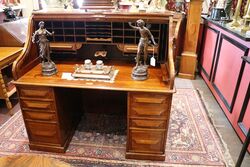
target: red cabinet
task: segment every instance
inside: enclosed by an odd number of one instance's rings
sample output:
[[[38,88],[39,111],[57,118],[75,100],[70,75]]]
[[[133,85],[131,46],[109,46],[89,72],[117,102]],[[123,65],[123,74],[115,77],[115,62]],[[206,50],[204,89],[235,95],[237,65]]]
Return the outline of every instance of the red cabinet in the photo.
[[[238,135],[244,141],[247,132],[250,127],[250,104],[249,100],[250,94],[250,63],[249,65],[250,57],[249,49],[250,47],[250,38],[247,38],[229,30],[221,24],[207,20],[205,20],[205,26],[203,36],[203,41],[201,53],[200,58],[200,69],[201,75],[215,97],[230,122]]]

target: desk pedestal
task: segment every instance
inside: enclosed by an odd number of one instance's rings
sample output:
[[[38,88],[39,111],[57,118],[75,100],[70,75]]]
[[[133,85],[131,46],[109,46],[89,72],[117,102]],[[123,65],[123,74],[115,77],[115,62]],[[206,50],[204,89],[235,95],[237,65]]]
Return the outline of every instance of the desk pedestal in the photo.
[[[65,152],[74,133],[74,131],[81,117],[83,104],[81,100],[83,95],[80,89],[68,88],[60,88],[37,86],[17,86],[20,98],[20,102],[29,139],[30,148],[35,150],[57,152]],[[165,160],[165,146],[172,96],[172,94],[160,93],[132,92],[122,92],[127,94],[127,141],[126,158],[156,160]]]

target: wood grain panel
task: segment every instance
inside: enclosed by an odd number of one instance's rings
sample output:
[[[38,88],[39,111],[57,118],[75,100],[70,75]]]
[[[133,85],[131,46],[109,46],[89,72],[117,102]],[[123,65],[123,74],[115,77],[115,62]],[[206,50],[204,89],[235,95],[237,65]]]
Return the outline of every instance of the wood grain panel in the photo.
[[[133,93],[131,97],[132,98],[132,102],[137,103],[147,103],[162,104],[167,102],[167,98],[169,98],[164,94],[154,93],[150,94],[144,93]]]
[[[9,156],[5,156],[0,158],[0,161],[1,167],[72,167],[72,165],[68,164],[65,163],[55,159],[49,158],[45,156],[39,155],[11,155]]]
[[[54,113],[47,113],[39,112],[27,111],[23,111],[23,113],[25,120],[31,120],[50,121],[55,122],[57,121],[56,116]]]
[[[130,74],[133,67],[131,64],[115,64],[115,69],[119,70],[118,74],[115,79],[115,83],[101,82],[97,82],[82,80],[73,80],[61,79],[63,72],[68,72],[74,73],[74,64],[57,64],[58,73],[50,77],[42,76],[41,71],[41,63],[16,81],[14,83],[20,86],[31,85],[44,86],[53,87],[76,88],[92,89],[113,90],[129,91],[148,92],[173,93],[174,91],[173,89],[169,89],[170,84],[162,81],[161,69],[157,68],[149,68],[149,78],[145,81],[136,81],[131,78]],[[114,62],[105,62],[106,64],[110,64],[114,65]]]
[[[53,112],[55,108],[54,107],[54,103],[49,101],[43,101],[27,100],[20,100],[20,102],[22,109],[30,109],[30,110],[34,109],[48,112],[49,111]]]
[[[166,128],[166,125],[167,121],[165,120],[145,120],[135,119],[131,119],[130,122],[130,127],[146,128],[164,129]]]
[[[35,98],[52,99],[53,97],[53,90],[51,88],[45,87],[21,87],[23,88],[19,89],[19,95],[22,99],[22,97],[29,98]]]
[[[166,148],[162,145],[165,143],[164,138],[164,131],[160,131],[152,130],[153,131],[147,130],[140,130],[130,129],[130,136],[134,136],[128,140],[130,141],[129,149],[131,152],[136,151],[136,152],[159,153],[164,153],[164,148]]]
[[[147,116],[160,117],[168,115],[168,105],[166,104],[162,105],[150,104],[132,104],[130,110],[130,116]]]
[[[129,107],[129,115],[132,116],[147,116],[160,117],[164,116],[164,117],[168,115],[168,113],[171,101],[169,96],[165,94],[153,93],[147,93],[149,94],[141,93],[129,93],[129,98],[130,102]]]
[[[34,143],[39,142],[43,143],[60,144],[59,136],[58,135],[57,124],[42,123],[26,121],[26,125],[30,140]]]
[[[134,102],[139,103],[146,103],[157,104],[161,104],[165,102],[166,101],[166,97],[162,98],[158,98],[146,97],[147,98],[143,97],[133,97]]]

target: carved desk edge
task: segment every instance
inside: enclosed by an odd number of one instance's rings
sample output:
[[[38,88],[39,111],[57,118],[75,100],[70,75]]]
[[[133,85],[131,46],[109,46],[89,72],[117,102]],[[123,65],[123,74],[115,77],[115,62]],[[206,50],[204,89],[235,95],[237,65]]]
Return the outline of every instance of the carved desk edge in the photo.
[[[164,23],[169,22],[169,40],[168,44],[169,46],[167,59],[165,63],[161,64],[162,74],[162,79],[166,82],[170,82],[168,85],[170,86],[169,89],[173,89],[175,73],[174,63],[175,51],[175,42],[179,35],[179,31],[181,23],[184,17],[182,14],[172,12],[168,11],[160,13],[117,13],[107,12],[102,13],[80,12],[73,12],[69,13],[61,12],[57,12],[45,13],[45,11],[39,11],[33,13],[29,20],[28,33],[25,45],[23,51],[13,64],[12,72],[15,80],[19,78],[39,63],[39,59],[37,51],[38,50],[36,45],[32,43],[31,38],[34,31],[34,21],[39,20],[49,20],[53,19],[58,20],[81,20],[83,19],[91,21],[106,21],[104,20],[115,21],[119,20],[128,21],[134,21],[139,18],[148,21],[160,23]]]

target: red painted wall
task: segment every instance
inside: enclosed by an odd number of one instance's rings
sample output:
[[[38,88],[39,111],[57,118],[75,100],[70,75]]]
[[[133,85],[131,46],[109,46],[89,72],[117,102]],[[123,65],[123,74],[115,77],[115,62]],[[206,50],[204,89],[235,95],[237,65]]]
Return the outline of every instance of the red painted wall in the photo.
[[[246,56],[250,57],[250,42],[239,38],[239,37],[232,33],[223,29],[219,26],[208,21],[204,21],[206,22],[205,26],[203,42],[201,55],[200,60],[201,71],[201,75],[215,97],[233,127],[235,131],[242,141],[244,141],[246,136],[243,131],[247,132],[250,127],[250,108],[249,95],[246,94],[250,92],[250,64],[244,62],[241,58],[242,56]],[[208,77],[204,71],[208,73],[210,77]],[[245,108],[243,111],[243,107],[245,102]],[[217,44],[215,39],[219,38],[218,39]],[[250,152],[250,145],[248,149]]]

